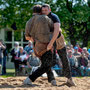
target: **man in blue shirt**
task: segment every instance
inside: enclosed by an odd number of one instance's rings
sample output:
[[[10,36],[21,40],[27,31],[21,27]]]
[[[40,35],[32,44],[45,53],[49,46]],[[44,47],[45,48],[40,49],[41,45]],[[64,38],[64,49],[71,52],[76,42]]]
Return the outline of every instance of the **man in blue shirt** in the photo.
[[[61,32],[60,23],[59,17],[55,14],[51,12],[50,6],[48,4],[44,4],[43,6],[42,4],[42,14],[44,14],[48,16],[50,19],[51,17],[52,22],[53,20],[54,26],[54,32],[52,29],[51,32],[53,32],[53,35],[51,40],[47,47],[47,50],[51,50],[54,45],[54,49],[56,49],[57,45],[56,41],[57,41],[58,38],[61,38],[60,40],[59,42],[60,44],[63,43],[61,49],[60,47],[57,51],[61,59],[63,67],[63,72],[64,76],[68,78],[67,80],[67,84],[68,83],[73,86],[75,86],[75,85],[72,79],[71,75],[71,71],[67,56],[66,50],[64,42],[64,36],[62,39],[61,36],[62,36]]]

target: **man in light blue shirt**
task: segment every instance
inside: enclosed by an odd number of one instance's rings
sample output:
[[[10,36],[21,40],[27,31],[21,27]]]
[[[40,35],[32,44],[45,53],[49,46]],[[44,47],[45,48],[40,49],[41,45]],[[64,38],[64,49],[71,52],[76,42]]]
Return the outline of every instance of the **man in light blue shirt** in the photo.
[[[26,45],[24,49],[27,53],[29,56],[31,54],[33,49],[33,44],[31,40],[30,42],[29,40],[28,45]]]

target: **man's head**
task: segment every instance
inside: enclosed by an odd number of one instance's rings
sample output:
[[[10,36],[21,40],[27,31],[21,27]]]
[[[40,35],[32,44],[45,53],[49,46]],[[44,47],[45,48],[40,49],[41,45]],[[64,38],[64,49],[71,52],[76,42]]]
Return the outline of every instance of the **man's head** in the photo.
[[[71,56],[72,54],[72,50],[68,50],[68,56]]]
[[[20,53],[23,53],[23,47],[22,46],[18,48],[20,48]]]
[[[42,14],[48,15],[51,11],[50,6],[49,4],[45,4],[43,5],[42,6]]]
[[[41,14],[41,5],[35,5],[33,8],[33,13]]]
[[[19,47],[19,42],[15,42],[14,45],[15,48]]]

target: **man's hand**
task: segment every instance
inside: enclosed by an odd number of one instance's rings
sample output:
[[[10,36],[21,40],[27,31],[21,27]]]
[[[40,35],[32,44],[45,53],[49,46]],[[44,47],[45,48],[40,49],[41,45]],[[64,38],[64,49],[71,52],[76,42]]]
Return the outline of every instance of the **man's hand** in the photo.
[[[31,37],[26,37],[25,36],[26,40],[30,40],[30,41],[34,42],[33,38]]]
[[[51,50],[53,48],[53,44],[51,43],[49,43],[47,47],[47,51]]]

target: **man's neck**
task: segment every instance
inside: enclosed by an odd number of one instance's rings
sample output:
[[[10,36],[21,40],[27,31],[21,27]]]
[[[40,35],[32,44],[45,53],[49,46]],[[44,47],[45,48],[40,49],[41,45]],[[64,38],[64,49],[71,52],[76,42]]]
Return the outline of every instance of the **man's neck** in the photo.
[[[33,15],[40,15],[40,13],[33,13]]]
[[[49,12],[47,16],[51,14],[51,12]]]

